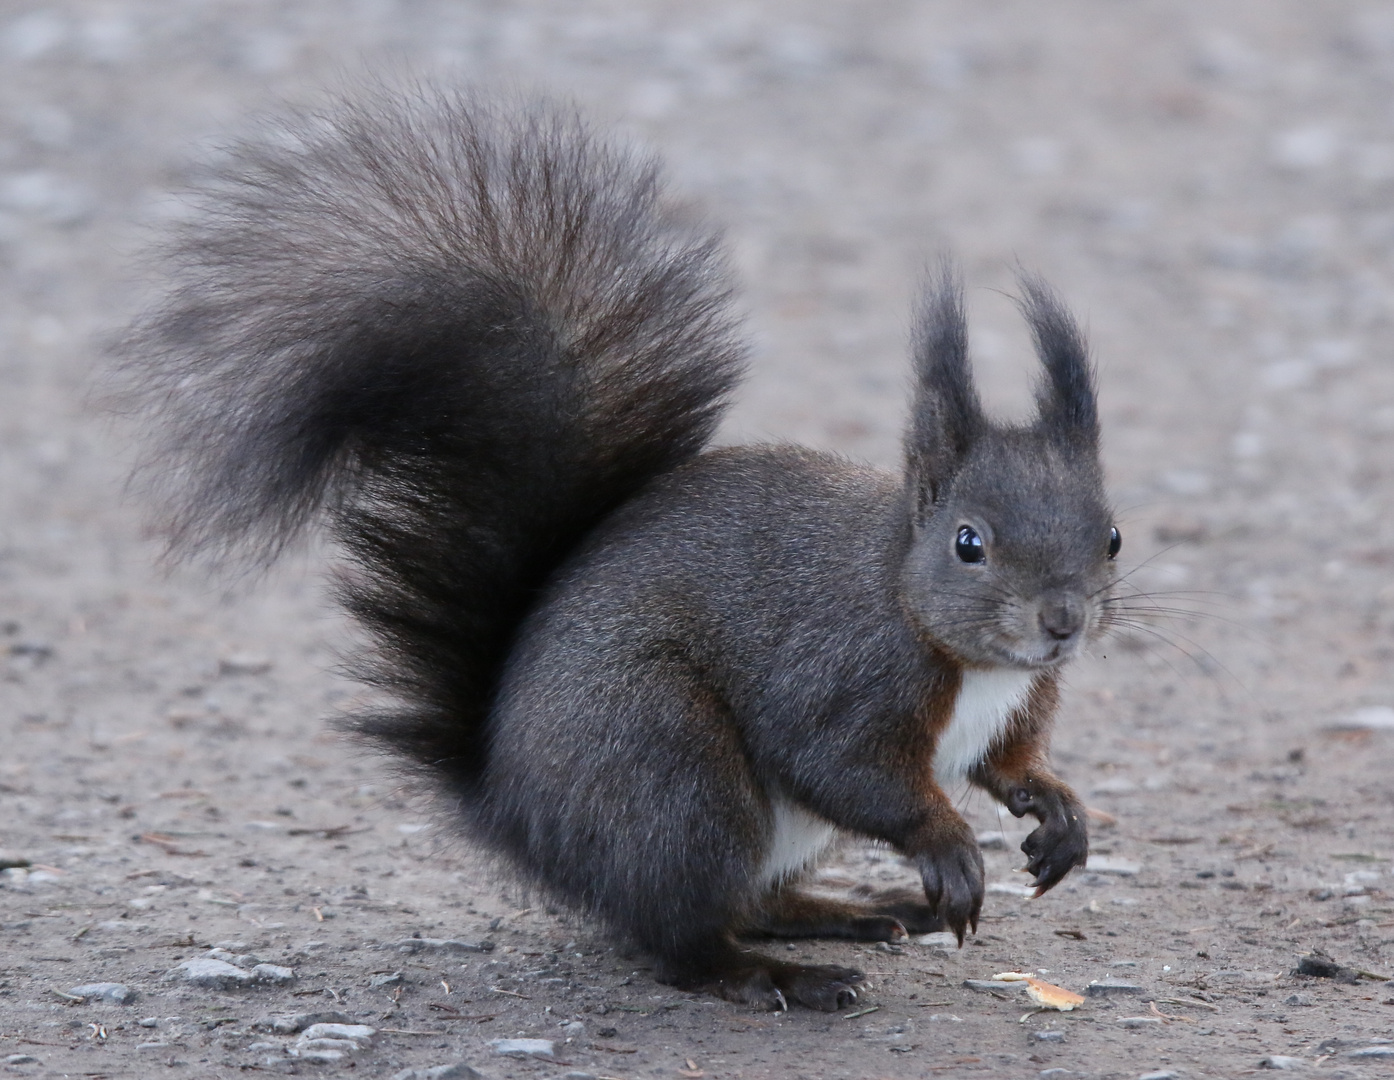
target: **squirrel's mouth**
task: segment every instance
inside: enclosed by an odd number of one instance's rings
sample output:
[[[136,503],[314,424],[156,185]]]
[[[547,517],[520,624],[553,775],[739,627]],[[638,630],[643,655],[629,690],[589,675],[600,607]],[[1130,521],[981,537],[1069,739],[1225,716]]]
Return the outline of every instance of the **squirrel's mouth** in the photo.
[[[1037,647],[1023,647],[1023,643],[1016,641],[1003,650],[1010,665],[1030,669],[1046,669],[1062,665],[1075,657],[1080,651],[1082,640],[1078,634],[1065,641],[1041,641],[1033,644]]]

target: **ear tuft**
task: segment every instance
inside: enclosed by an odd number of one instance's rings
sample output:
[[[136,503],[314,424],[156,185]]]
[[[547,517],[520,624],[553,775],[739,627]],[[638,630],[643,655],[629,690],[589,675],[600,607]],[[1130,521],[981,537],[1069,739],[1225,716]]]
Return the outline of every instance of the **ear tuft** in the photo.
[[[917,311],[913,342],[916,382],[911,422],[906,444],[908,481],[914,488],[916,504],[922,517],[942,491],[986,423],[973,382],[968,357],[967,332],[961,280],[953,262],[945,256],[930,277]]]
[[[1037,353],[1046,371],[1037,386],[1038,425],[1049,434],[1070,441],[1082,441],[1091,446],[1097,444],[1099,432],[1093,368],[1088,356],[1088,347],[1080,328],[1053,290],[1038,276],[1022,271],[1017,279],[1024,295],[1017,303],[1031,328]]]

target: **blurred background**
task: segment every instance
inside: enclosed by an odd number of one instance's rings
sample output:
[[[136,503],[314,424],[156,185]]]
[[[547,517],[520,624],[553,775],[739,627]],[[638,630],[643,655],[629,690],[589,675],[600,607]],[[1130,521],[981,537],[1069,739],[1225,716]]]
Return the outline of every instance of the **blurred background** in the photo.
[[[263,815],[265,805],[344,807],[392,818],[381,768],[326,737],[321,719],[356,691],[332,673],[347,633],[321,596],[318,555],[297,559],[252,590],[185,571],[162,577],[123,482],[133,431],[89,404],[103,337],[123,325],[159,276],[139,256],[181,205],[170,194],[209,149],[283,98],[301,100],[371,67],[563,95],[665,158],[674,188],[724,227],[740,268],[754,349],[752,374],[722,438],[797,440],[894,468],[905,398],[908,318],[924,266],[945,251],[964,264],[979,380],[989,404],[1008,415],[1025,411],[1034,361],[1010,299],[1017,264],[1046,274],[1088,326],[1100,370],[1106,460],[1134,585],[1183,614],[1129,629],[1074,672],[1057,742],[1063,773],[1122,823],[1118,851],[1131,852],[1128,828],[1206,837],[1204,846],[1146,850],[1176,875],[1269,844],[1240,869],[1299,899],[1345,872],[1321,853],[1343,847],[1384,856],[1394,679],[1394,7],[1375,0],[1032,0],[823,3],[389,0],[3,0],[0,4],[0,670],[0,846],[98,882],[136,829]],[[1383,932],[1355,916],[1336,933],[1378,958]],[[215,776],[231,777],[215,799],[158,801],[165,788],[212,791]]]

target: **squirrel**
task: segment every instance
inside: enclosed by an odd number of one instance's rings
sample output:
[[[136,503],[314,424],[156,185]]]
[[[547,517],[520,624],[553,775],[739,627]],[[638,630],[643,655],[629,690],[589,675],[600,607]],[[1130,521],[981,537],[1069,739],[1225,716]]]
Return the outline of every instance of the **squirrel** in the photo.
[[[474,92],[429,84],[357,93],[284,116],[228,150],[193,192],[195,208],[165,244],[174,284],[122,337],[119,363],[154,431],[142,463],[173,551],[266,562],[320,520],[346,556],[336,593],[372,640],[358,674],[392,703],[342,723],[399,755],[447,795],[464,831],[540,887],[653,957],[658,981],[766,1008],[840,1009],[856,1001],[864,976],[852,968],[778,961],[739,944],[742,939],[820,937],[887,942],[930,931],[977,932],[985,872],[974,834],[944,790],[963,778],[1039,824],[1022,845],[1039,896],[1088,859],[1085,810],[1046,760],[1061,667],[1106,629],[1120,536],[1103,490],[1093,368],[1079,327],[1042,279],[1022,273],[1020,305],[1042,365],[1032,420],[1012,426],[988,418],[972,383],[961,280],[950,262],[931,272],[913,333],[913,401],[900,476],[795,445],[709,446],[747,357],[720,237],[667,195],[655,160],[595,134],[573,108],[541,102],[503,104]],[[838,834],[888,843],[917,869],[924,887],[822,897],[799,884]]]

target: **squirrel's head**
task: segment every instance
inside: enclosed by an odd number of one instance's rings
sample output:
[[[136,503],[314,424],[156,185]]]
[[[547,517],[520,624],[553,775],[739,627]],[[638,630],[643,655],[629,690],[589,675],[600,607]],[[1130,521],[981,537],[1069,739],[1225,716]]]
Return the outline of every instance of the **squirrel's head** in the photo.
[[[1100,632],[1102,608],[1116,578],[1113,561],[1122,541],[1104,494],[1098,454],[1098,424],[1092,370],[1079,328],[1048,287],[1038,278],[1023,276],[1021,308],[1031,327],[1044,372],[1037,387],[1037,418],[1023,427],[996,424],[984,414],[971,379],[961,285],[946,265],[922,304],[915,344],[917,388],[907,447],[907,505],[911,516],[910,541],[902,571],[902,588],[910,613],[929,637],[969,664],[1043,668],[1064,663]]]

